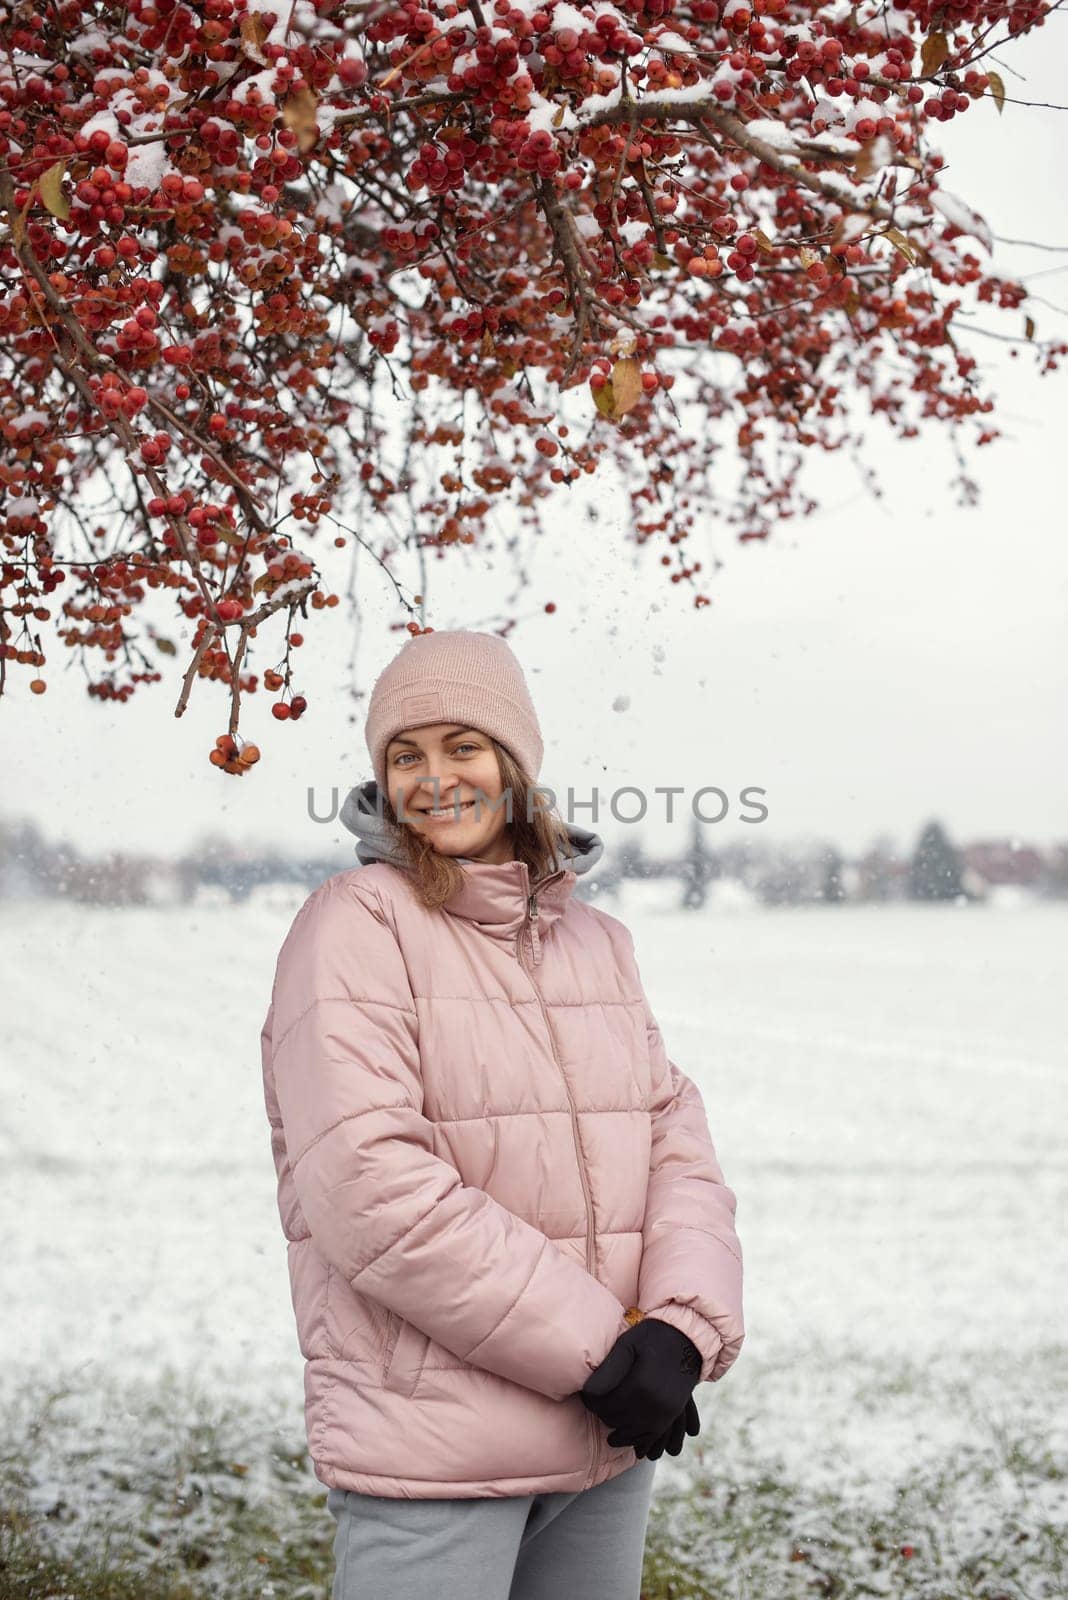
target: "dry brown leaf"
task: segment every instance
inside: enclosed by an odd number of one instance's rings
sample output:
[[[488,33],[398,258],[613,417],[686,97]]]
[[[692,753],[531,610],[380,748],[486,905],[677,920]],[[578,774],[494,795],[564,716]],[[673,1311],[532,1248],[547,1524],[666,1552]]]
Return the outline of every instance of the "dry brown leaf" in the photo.
[[[921,61],[922,71],[925,77],[935,73],[946,59],[949,53],[948,39],[944,33],[934,32],[925,38],[921,51]]]
[[[757,244],[758,248],[762,253],[769,254],[775,253],[775,246],[762,229],[757,229],[752,230],[753,236]]]
[[[1033,318],[1028,314],[1025,318],[1025,335],[1028,340],[1033,339],[1036,325]]]
[[[862,143],[853,164],[853,173],[856,178],[863,179],[869,178],[876,169],[875,156],[875,138]]]
[[[262,45],[270,34],[261,14],[251,12],[243,17],[240,24],[240,30],[243,52],[246,56],[258,63],[265,66],[269,64],[262,50]]]
[[[13,203],[5,214],[12,232],[16,248],[22,247],[26,237],[26,217],[33,191],[25,206],[20,210]]]
[[[891,141],[884,135],[880,134],[862,144],[853,165],[854,175],[859,178],[867,178],[884,168],[889,160],[897,154]]]
[[[305,85],[290,95],[283,104],[282,113],[284,125],[296,134],[299,152],[305,153],[314,147],[318,138],[318,128],[316,120],[317,98],[313,90]]]
[[[990,90],[994,98],[999,114],[1003,112],[1005,100],[1005,89],[1003,80],[997,72],[989,70],[986,74],[989,81]]]

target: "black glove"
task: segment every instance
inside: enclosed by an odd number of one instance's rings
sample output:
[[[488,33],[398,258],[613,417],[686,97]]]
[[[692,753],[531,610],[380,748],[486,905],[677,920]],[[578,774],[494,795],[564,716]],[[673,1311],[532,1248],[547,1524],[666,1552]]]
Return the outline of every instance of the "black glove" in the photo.
[[[681,1453],[686,1434],[697,1437],[700,1431],[700,1419],[695,1402],[691,1397],[684,1411],[648,1450],[636,1449],[637,1457],[647,1456],[651,1459],[659,1459],[666,1449],[667,1453],[677,1457]]]
[[[580,1392],[584,1405],[612,1429],[607,1442],[614,1447],[629,1445],[647,1452],[684,1411],[694,1389],[702,1364],[701,1353],[690,1339],[672,1325],[647,1316],[623,1333],[599,1367],[590,1375]]]

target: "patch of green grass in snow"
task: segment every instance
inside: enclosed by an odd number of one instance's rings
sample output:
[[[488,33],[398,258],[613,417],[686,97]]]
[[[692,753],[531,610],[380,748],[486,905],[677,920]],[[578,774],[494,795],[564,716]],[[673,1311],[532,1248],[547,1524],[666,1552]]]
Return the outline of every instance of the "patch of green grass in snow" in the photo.
[[[704,1387],[703,1432],[678,1458],[660,1458],[646,1541],[642,1600],[843,1600],[872,1595],[892,1600],[1055,1600],[1068,1592],[1068,1465],[1041,1427],[1042,1414],[985,1417],[977,1404],[964,1440],[949,1433],[943,1453],[865,1474],[843,1449],[841,1483],[831,1473],[806,1477],[775,1447],[776,1419],[753,1412],[763,1381],[757,1361],[742,1384]],[[154,1387],[81,1376],[41,1390],[27,1381],[0,1406],[0,1600],[330,1600],[334,1522],[307,1455],[299,1409],[260,1414],[199,1392],[189,1380],[166,1372]],[[841,1416],[828,1403],[812,1434],[831,1455],[859,1415],[878,1415],[879,1385],[867,1371],[838,1392]],[[1054,1394],[1065,1352],[1056,1351],[1047,1372],[1028,1375]],[[886,1410],[908,1389],[896,1366],[880,1396]],[[918,1380],[922,1415],[934,1400]]]

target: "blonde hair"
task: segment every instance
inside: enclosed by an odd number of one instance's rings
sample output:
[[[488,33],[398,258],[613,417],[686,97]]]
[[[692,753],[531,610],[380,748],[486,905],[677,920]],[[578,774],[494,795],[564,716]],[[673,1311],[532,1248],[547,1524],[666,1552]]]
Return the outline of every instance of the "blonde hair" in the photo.
[[[507,816],[510,798],[511,820],[505,825],[517,860],[526,862],[531,886],[564,866],[562,856],[570,850],[569,834],[563,821],[539,790],[528,807],[528,794],[535,786],[525,771],[504,747],[487,735],[496,757],[502,785],[501,803]],[[415,894],[429,910],[441,909],[463,884],[462,863],[437,851],[430,839],[398,819],[387,791],[381,791],[382,813],[407,868]]]

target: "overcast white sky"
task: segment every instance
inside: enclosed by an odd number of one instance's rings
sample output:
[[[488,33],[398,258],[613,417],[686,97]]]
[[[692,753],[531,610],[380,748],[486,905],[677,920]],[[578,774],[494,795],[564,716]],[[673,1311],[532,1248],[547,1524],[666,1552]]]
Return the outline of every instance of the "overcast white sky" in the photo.
[[[590,525],[565,498],[554,519],[559,532],[532,550],[527,564],[539,598],[557,601],[554,617],[525,602],[510,640],[528,675],[546,742],[541,781],[586,800],[600,788],[601,814],[574,813],[611,841],[639,837],[651,851],[682,849],[689,822],[668,823],[660,786],[717,787],[732,797],[729,818],[706,832],[711,844],[744,838],[786,842],[815,834],[857,851],[882,832],[907,848],[926,819],[938,815],[957,839],[1013,834],[1041,843],[1068,838],[1068,766],[1064,746],[1068,569],[1063,473],[1068,405],[1068,372],[1037,378],[1033,356],[979,335],[968,342],[997,395],[1004,439],[972,456],[983,497],[977,509],[960,510],[946,487],[956,468],[945,429],[903,445],[872,419],[866,453],[887,493],[874,501],[843,454],[811,461],[805,482],[824,510],[784,526],[767,545],[738,546],[729,532],[711,525],[689,554],[726,562],[712,583],[713,606],[695,613],[689,591],[669,584],[652,548],[637,554],[624,538],[624,501],[601,485],[602,520]],[[233,780],[208,765],[207,752],[228,721],[228,699],[220,686],[198,683],[185,716],[172,716],[188,651],[163,664],[166,680],[117,708],[88,700],[82,671],[56,647],[46,668],[47,695],[30,696],[26,669],[11,671],[0,711],[4,816],[32,816],[46,834],[91,853],[117,847],[179,852],[207,831],[307,851],[337,851],[339,869],[354,860],[348,833],[308,819],[307,790],[314,785],[319,807],[371,772],[362,733],[366,696],[354,708],[348,686],[354,628],[342,605],[310,617],[302,683],[311,707],[299,724],[275,724],[266,694],[246,697],[241,732],[259,742],[264,758],[253,775]],[[995,265],[1029,277],[1039,335],[1068,335],[1068,196],[1058,179],[1065,153],[1065,112],[984,102],[939,131],[947,188],[969,200],[999,236],[1060,246],[1060,253],[997,243]],[[508,575],[469,555],[428,564],[431,626],[481,627],[507,593]],[[1033,38],[996,56],[1010,97],[1063,103],[1068,23],[1056,14]],[[363,691],[400,644],[391,587],[363,557],[357,671]],[[624,785],[643,788],[650,804],[643,824],[614,822],[607,802]],[[737,796],[746,785],[765,789],[766,822],[744,826]],[[975,324],[1004,333],[1022,331],[1023,315],[980,309]],[[316,546],[322,566],[342,579],[349,559]]]

